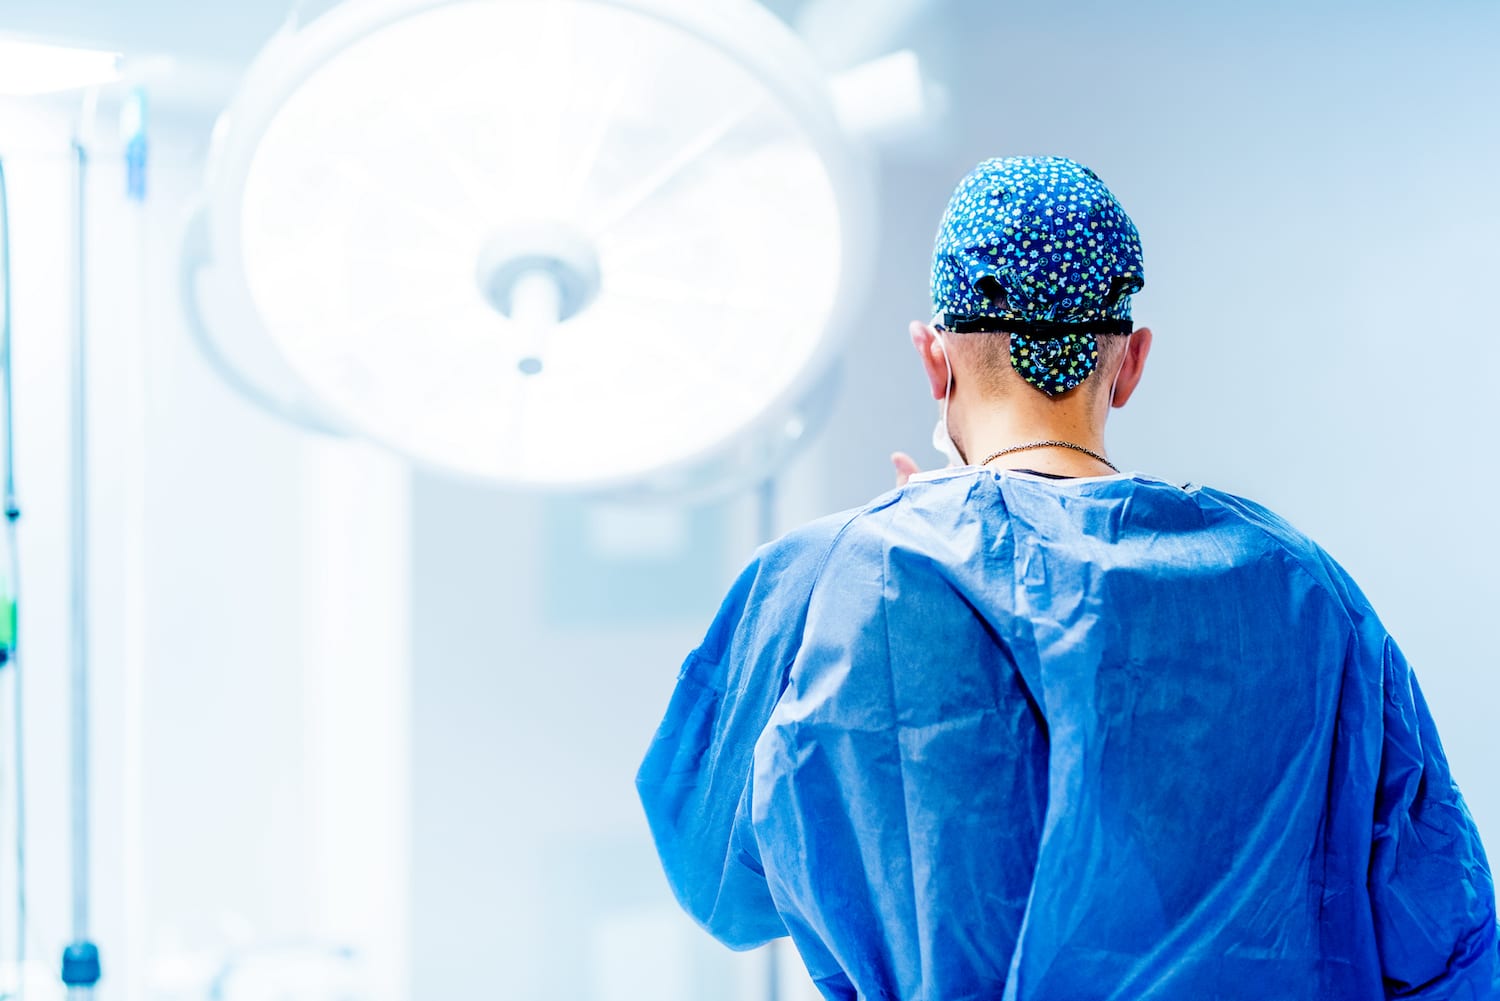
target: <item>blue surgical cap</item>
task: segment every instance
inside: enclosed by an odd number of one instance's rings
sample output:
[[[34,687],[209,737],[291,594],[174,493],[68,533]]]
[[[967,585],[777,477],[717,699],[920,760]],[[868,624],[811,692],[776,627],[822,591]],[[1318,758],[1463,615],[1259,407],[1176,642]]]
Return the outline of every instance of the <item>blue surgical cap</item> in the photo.
[[[1011,333],[1012,362],[1028,382],[1052,396],[1076,387],[1093,371],[1097,358],[1097,335],[1130,333],[1130,297],[1145,285],[1138,230],[1093,170],[1063,157],[1011,157],[984,161],[962,180],[948,204],[936,242],[932,278],[934,310],[951,330]]]

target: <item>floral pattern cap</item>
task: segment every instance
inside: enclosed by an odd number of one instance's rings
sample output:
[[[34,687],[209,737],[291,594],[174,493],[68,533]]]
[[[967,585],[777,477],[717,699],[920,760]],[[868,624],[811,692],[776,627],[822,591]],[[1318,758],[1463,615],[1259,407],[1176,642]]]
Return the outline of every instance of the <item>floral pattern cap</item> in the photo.
[[[1145,285],[1138,230],[1093,170],[1063,157],[1011,157],[984,161],[959,183],[948,205],[936,240],[931,289],[935,310],[949,329],[1011,334],[1011,361],[1026,381],[1051,396],[1076,388],[1096,369],[1099,335],[1130,333],[1130,297]]]

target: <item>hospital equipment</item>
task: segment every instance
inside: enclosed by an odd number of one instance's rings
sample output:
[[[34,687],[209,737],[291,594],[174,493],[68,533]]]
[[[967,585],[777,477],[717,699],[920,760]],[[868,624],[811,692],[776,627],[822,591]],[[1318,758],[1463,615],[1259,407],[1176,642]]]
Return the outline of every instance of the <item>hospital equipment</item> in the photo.
[[[370,437],[427,466],[524,489],[657,495],[752,486],[806,437],[827,408],[832,364],[868,275],[873,231],[867,152],[849,126],[887,134],[893,122],[870,109],[893,105],[910,118],[927,106],[914,58],[889,55],[831,82],[790,27],[746,0],[707,5],[677,0],[473,0],[353,0],[282,32],[259,55],[217,131],[202,205],[183,247],[183,295],[206,355],[245,396],[308,429]]]
[[[70,769],[72,937],[62,956],[62,979],[72,999],[89,998],[100,977],[99,948],[90,940],[88,657],[88,536],[86,319],[85,315],[87,151],[83,135],[94,114],[96,86],[119,78],[121,58],[118,53],[0,39],[0,94],[27,95],[87,88],[69,159],[73,171],[72,272],[72,317],[70,346],[69,531]],[[11,349],[12,329],[8,190],[0,162],[0,332],[0,365],[3,369],[3,409],[0,413],[0,435],[4,446],[3,506],[8,567],[0,569],[0,663],[11,666],[13,701],[12,733],[16,830],[16,876],[15,905],[18,994],[25,989],[20,978],[27,956],[26,816],[22,670],[18,660],[17,584],[20,576],[16,525],[20,515],[15,486]],[[138,173],[144,177],[144,145],[138,145]]]

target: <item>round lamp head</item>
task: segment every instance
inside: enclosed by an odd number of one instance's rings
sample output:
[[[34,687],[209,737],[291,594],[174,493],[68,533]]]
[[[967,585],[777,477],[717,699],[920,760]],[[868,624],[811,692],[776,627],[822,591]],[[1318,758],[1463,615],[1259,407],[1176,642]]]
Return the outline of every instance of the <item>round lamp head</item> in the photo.
[[[297,384],[280,395],[314,400],[327,422],[380,441],[424,463],[506,484],[583,490],[675,481],[733,455],[768,462],[803,433],[807,397],[823,385],[865,266],[869,204],[861,163],[836,123],[824,81],[791,31],[752,4],[646,0],[355,0],[274,41],[257,61],[218,131],[205,208],[202,253],[232,308],[214,326],[215,339],[255,338],[274,348],[275,362],[250,378]]]

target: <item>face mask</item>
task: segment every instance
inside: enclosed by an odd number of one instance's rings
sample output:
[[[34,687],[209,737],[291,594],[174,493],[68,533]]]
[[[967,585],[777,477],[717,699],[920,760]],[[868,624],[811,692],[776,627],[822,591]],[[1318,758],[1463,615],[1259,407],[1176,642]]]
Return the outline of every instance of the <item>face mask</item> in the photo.
[[[953,380],[951,365],[943,336],[940,332],[937,336],[937,342],[944,355],[947,381],[941,407],[941,413],[933,432],[932,441],[933,447],[947,458],[949,467],[956,467],[968,465],[952,436],[948,424],[948,412]]]

